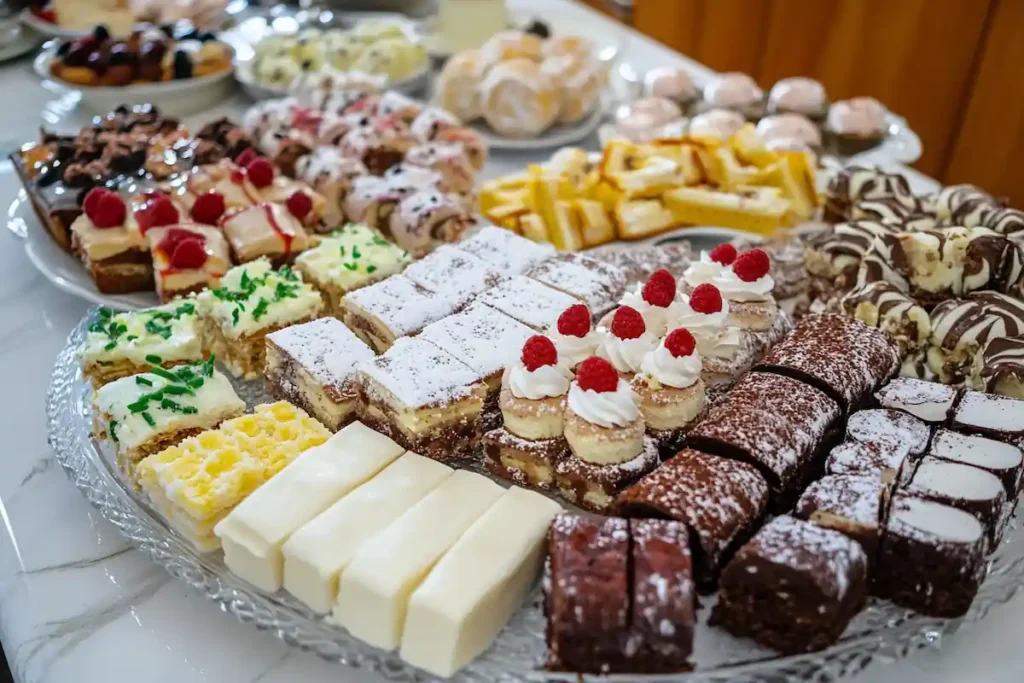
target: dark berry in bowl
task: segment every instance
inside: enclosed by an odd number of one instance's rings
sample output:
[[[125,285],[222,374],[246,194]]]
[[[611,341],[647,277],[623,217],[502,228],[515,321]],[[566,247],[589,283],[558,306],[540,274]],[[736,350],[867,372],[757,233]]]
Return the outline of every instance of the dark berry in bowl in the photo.
[[[180,50],[175,53],[173,64],[173,79],[183,79],[192,78],[194,71],[193,63],[187,52]]]
[[[534,19],[525,30],[526,33],[534,34],[543,39],[548,39],[551,35],[551,30],[547,23],[540,20]]]
[[[109,31],[105,25],[101,24],[95,27],[92,33],[93,38],[96,42],[101,43],[110,39],[111,35]]]
[[[108,66],[108,62],[106,57],[102,51],[96,50],[89,54],[87,61],[86,66],[98,74],[104,74]]]

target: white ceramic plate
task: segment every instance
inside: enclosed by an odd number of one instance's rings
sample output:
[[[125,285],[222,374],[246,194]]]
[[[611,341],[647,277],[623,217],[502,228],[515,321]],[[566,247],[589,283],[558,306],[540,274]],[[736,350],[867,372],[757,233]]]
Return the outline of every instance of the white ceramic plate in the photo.
[[[232,87],[232,68],[213,74],[201,77],[156,83],[111,87],[100,86],[96,87],[79,86],[51,77],[50,66],[57,48],[57,44],[50,44],[39,54],[34,63],[35,73],[45,80],[64,90],[80,94],[82,104],[94,113],[105,114],[120,105],[152,104],[158,106],[163,113],[170,115],[185,115],[205,110],[226,99]]]
[[[132,310],[158,305],[159,301],[154,291],[129,294],[112,295],[99,292],[83,265],[77,258],[63,250],[48,233],[35,214],[25,191],[21,189],[8,211],[8,230],[23,240],[26,254],[32,264],[43,276],[60,289],[80,298],[118,310]]]
[[[4,62],[10,60],[20,57],[34,50],[43,42],[43,38],[35,31],[27,27],[15,25],[14,29],[18,32],[15,38],[5,45],[0,46],[0,62]]]

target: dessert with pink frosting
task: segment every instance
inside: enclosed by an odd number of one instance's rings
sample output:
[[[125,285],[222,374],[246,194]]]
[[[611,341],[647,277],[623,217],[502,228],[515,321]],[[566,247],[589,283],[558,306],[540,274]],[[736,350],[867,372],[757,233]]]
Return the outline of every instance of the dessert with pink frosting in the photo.
[[[689,122],[679,105],[669,98],[650,96],[635,101],[621,108],[617,113],[616,120],[612,128],[614,136],[638,143],[642,143],[661,138],[680,137],[686,132]]]
[[[658,345],[658,337],[647,330],[644,320],[639,312],[628,306],[623,306],[615,311],[609,327],[599,327],[597,331],[598,339],[597,355],[610,363],[623,378],[630,379],[641,369],[641,364],[645,356]]]
[[[726,108],[713,108],[693,117],[689,122],[688,133],[695,137],[712,138],[725,140],[734,135],[742,128],[746,120],[741,113]]]
[[[555,466],[568,455],[568,446],[564,436],[566,398],[573,375],[548,337],[535,335],[525,341],[517,358],[506,367],[501,383],[499,402],[504,427],[487,432],[483,438],[486,465],[492,473],[521,485],[544,490],[552,488],[555,482]]]
[[[685,111],[695,104],[700,95],[689,73],[684,69],[673,67],[660,67],[648,71],[644,78],[643,89],[646,96],[666,99],[672,101]]]
[[[608,361],[592,356],[578,366],[576,376],[569,389],[565,422],[565,437],[572,453],[556,465],[556,482],[563,496],[569,501],[585,509],[601,512],[612,506],[618,493],[634,483],[658,465],[658,448],[655,441],[645,436],[646,424],[639,406],[639,397]]]
[[[162,302],[168,302],[175,298],[211,287],[219,287],[220,279],[231,267],[229,248],[221,230],[206,225],[182,223],[174,226],[151,228],[146,234],[153,261],[154,279],[157,293]]]
[[[768,116],[760,120],[757,125],[756,131],[769,150],[798,150],[805,149],[813,151],[821,150],[822,144],[821,130],[810,119],[800,114],[788,113]]]
[[[703,367],[702,360],[693,335],[683,327],[671,331],[656,348],[645,356],[641,364],[641,369],[630,384],[640,400],[640,409],[644,417],[648,432],[663,447],[679,446],[679,437],[684,429],[694,421],[705,407],[705,385],[702,379]]]
[[[556,323],[547,330],[547,335],[554,343],[560,358],[572,369],[588,357],[595,355],[597,347],[600,342],[599,336],[592,326],[592,318],[589,310],[584,304],[574,304],[565,309],[558,318]]]
[[[879,144],[886,134],[888,112],[885,106],[876,99],[868,97],[857,97],[852,99],[835,102],[829,109],[825,127],[838,154],[848,156],[862,152]]]
[[[708,109],[728,109],[739,113],[748,119],[755,120],[764,114],[764,93],[754,80],[749,75],[738,72],[729,72],[718,75],[706,84],[703,91],[703,101],[702,106]]]
[[[805,77],[790,77],[779,80],[771,89],[768,97],[767,110],[769,114],[774,115],[791,113],[801,115],[816,121],[824,121],[828,108],[828,101],[824,86],[819,82],[813,79]]]
[[[711,281],[730,305],[729,317],[731,324],[742,329],[754,331],[768,331],[774,326],[779,309],[772,294],[774,282],[770,274],[770,259],[762,249],[752,249],[737,256],[731,266],[725,269]]]

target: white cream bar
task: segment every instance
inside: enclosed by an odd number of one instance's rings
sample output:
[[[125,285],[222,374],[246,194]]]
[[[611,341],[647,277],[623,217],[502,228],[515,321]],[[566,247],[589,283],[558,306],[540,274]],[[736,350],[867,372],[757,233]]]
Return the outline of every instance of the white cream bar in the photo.
[[[336,600],[339,576],[366,542],[418,502],[452,474],[453,468],[409,451],[373,478],[346,496],[295,532],[282,548],[284,559],[284,588],[317,613],[329,613]]]
[[[439,559],[454,545],[461,535],[495,503],[504,490],[484,476],[466,471],[456,471],[441,484],[364,546],[341,575],[337,602],[333,611],[334,620],[360,639],[376,647],[391,651],[400,644],[409,597]]]
[[[535,492],[513,486],[470,528],[438,563],[411,596],[401,644],[400,656],[411,664],[440,677],[449,677],[488,647],[511,617],[539,576],[545,555],[545,540],[550,522],[561,509],[557,503]]]
[[[237,575],[265,591],[274,592],[281,588],[283,559],[281,548],[291,534],[355,488],[371,478],[400,456],[405,450],[388,438],[357,422],[350,424],[321,445],[305,452],[247,498],[215,527],[214,532],[222,541],[227,567]]]

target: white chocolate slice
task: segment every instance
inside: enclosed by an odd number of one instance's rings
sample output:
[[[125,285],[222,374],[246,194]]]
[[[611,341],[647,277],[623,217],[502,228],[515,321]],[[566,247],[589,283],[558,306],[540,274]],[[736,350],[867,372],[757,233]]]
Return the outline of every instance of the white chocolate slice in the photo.
[[[550,521],[562,510],[557,503],[535,492],[513,486],[470,528],[438,563],[410,599],[400,652],[402,659],[440,677],[450,676],[489,646],[520,605],[540,574],[545,554],[545,540]]]
[[[357,422],[350,424],[321,445],[305,452],[247,498],[215,527],[214,532],[222,540],[226,566],[237,575],[261,589],[272,592],[281,588],[283,563],[281,547],[295,531],[358,486],[374,476],[402,454],[404,449],[386,437]]]
[[[358,638],[378,648],[392,650],[400,644],[409,597],[440,558],[454,545],[461,535],[495,503],[503,492],[502,488],[485,477],[466,471],[457,471],[363,547],[340,577],[338,599],[333,611],[334,620]]]
[[[409,451],[368,482],[340,500],[295,532],[282,548],[284,559],[284,588],[317,613],[324,614],[330,612],[337,596],[339,576],[365,544],[452,474],[453,468]]]

